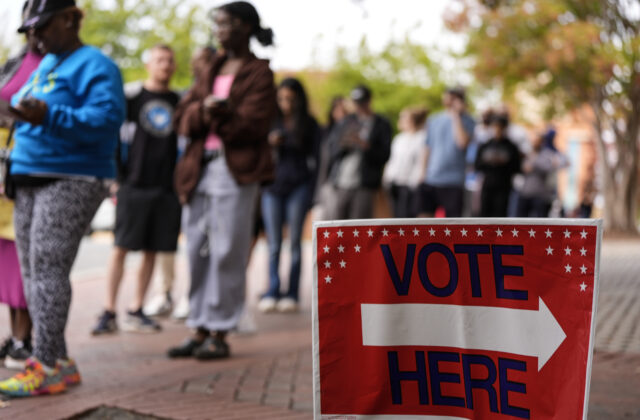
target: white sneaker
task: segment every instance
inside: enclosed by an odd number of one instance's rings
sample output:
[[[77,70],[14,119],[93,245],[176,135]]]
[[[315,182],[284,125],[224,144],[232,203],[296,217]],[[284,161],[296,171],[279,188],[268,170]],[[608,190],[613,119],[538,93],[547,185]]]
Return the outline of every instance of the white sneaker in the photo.
[[[257,333],[257,326],[253,314],[252,310],[247,306],[245,306],[237,326],[237,333],[243,335],[249,335]]]
[[[298,303],[294,299],[286,297],[278,301],[277,305],[277,309],[279,312],[286,313],[291,313],[296,312],[299,310]]]
[[[276,309],[277,300],[271,297],[265,297],[260,300],[258,304],[258,308],[261,312],[266,313],[274,312]]]
[[[173,308],[173,304],[169,298],[165,295],[157,295],[150,299],[148,303],[144,307],[143,311],[145,315],[153,317],[156,316],[160,317],[163,316],[168,316],[171,312]]]
[[[178,302],[172,314],[171,313],[171,318],[175,320],[183,320],[187,318],[189,314],[189,301],[187,296],[183,296]]]

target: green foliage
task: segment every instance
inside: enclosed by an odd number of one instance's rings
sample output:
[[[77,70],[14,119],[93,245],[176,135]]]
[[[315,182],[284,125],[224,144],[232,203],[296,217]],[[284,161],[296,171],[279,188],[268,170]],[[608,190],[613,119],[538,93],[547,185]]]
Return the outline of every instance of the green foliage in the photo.
[[[357,84],[365,84],[370,87],[373,93],[373,106],[374,110],[388,117],[395,128],[399,112],[407,106],[423,106],[432,111],[441,107],[441,95],[445,88],[440,72],[440,68],[429,56],[425,47],[414,43],[409,40],[389,42],[380,53],[372,52],[368,47],[364,38],[356,52],[339,47],[336,54],[336,65],[327,73],[308,71],[303,72],[298,75],[305,84],[312,102],[312,108],[321,121],[325,121],[331,98],[337,95],[346,96]]]
[[[197,47],[206,44],[209,39],[209,30],[206,15],[199,5],[185,6],[181,0],[112,0],[110,4],[88,0],[82,0],[78,3],[85,13],[81,35],[85,43],[99,47],[117,62],[122,71],[125,82],[144,79],[146,75],[142,58],[144,51],[156,44],[163,43],[170,45],[176,53],[177,70],[173,80],[173,88],[182,89],[188,87],[192,80],[189,62],[192,54]]]

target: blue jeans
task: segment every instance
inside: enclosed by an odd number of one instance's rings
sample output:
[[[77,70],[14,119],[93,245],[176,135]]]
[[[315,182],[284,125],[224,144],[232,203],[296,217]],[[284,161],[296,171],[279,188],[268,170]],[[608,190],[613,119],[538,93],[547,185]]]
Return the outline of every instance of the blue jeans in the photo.
[[[284,224],[288,224],[291,252],[291,262],[288,292],[284,296],[298,301],[298,297],[301,263],[301,237],[305,217],[310,205],[311,185],[303,184],[292,191],[287,195],[279,195],[263,191],[261,205],[263,219],[267,236],[269,251],[269,287],[264,296],[278,299],[282,297],[280,290],[279,264],[282,241],[282,232]]]

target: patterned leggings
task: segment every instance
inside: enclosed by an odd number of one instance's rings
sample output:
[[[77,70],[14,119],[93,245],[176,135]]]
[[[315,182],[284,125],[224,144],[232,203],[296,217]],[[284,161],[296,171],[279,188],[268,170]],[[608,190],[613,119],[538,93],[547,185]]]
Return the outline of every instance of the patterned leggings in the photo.
[[[14,214],[17,248],[22,272],[25,295],[33,322],[34,332],[34,355],[46,365],[53,367],[58,359],[67,359],[66,345],[64,335],[71,298],[70,270],[76,257],[81,239],[106,192],[102,181],[89,181],[73,179],[64,179],[39,187],[19,187],[16,196]]]

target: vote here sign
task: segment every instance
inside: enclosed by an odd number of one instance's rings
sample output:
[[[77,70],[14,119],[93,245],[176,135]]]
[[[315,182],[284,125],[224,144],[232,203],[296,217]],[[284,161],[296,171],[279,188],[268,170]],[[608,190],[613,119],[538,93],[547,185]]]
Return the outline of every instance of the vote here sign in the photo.
[[[597,220],[461,219],[338,221],[314,224],[314,411],[317,419],[388,419],[405,415],[409,419],[586,419],[595,319],[601,225]]]

